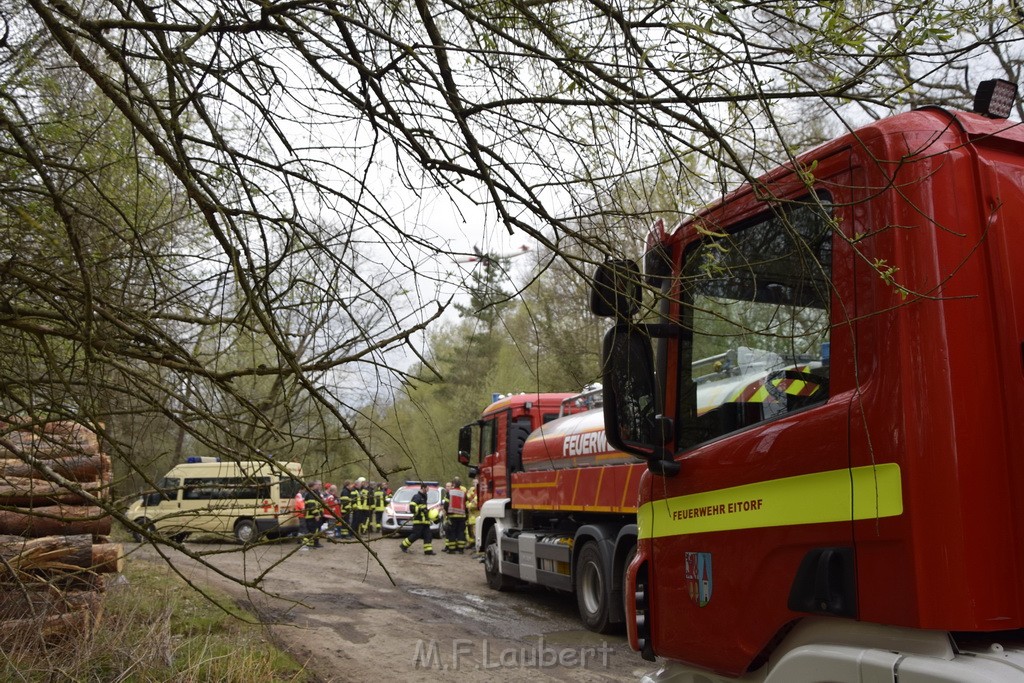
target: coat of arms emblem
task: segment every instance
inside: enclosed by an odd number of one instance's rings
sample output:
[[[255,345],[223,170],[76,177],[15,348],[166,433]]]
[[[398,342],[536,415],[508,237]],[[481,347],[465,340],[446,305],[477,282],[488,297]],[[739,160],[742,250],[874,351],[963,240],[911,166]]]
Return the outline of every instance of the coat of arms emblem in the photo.
[[[685,575],[688,592],[692,601],[699,607],[705,607],[710,601],[713,589],[712,572],[712,554],[705,552],[685,552]]]

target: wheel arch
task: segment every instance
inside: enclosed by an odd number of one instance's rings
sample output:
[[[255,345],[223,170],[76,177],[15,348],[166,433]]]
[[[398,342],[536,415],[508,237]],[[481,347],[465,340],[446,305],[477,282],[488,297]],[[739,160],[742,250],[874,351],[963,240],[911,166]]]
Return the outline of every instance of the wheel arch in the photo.
[[[495,498],[487,501],[480,507],[474,532],[477,549],[482,550],[487,531],[493,526],[497,526],[497,532],[500,537],[502,530],[512,525],[509,513],[511,502],[510,498]]]

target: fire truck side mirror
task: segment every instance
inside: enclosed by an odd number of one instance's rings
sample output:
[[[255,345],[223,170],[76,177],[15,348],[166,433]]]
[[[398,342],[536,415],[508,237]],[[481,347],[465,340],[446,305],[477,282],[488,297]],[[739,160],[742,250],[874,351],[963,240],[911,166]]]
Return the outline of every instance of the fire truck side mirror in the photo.
[[[466,425],[460,429],[458,440],[458,462],[467,467],[470,463],[472,441],[472,425]]]
[[[604,418],[608,442],[615,448],[647,459],[652,472],[668,476],[675,474],[680,466],[671,459],[666,448],[674,439],[674,431],[671,419],[660,414],[660,393],[657,386],[651,339],[644,326],[619,323],[606,334],[603,352]]]
[[[601,317],[612,317],[617,320],[628,320],[634,317],[639,311],[641,299],[641,286],[642,278],[638,264],[633,260],[613,259],[600,264],[595,272],[591,286],[590,299],[590,308],[592,313]]]

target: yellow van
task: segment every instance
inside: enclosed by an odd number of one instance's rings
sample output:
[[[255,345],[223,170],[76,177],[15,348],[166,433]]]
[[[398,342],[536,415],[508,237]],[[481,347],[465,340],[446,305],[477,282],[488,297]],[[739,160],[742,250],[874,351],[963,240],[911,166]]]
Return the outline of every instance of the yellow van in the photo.
[[[283,535],[300,530],[300,521],[292,510],[293,499],[302,486],[302,471],[300,463],[249,462],[220,461],[216,458],[193,458],[172,468],[161,480],[156,491],[147,493],[129,507],[126,516],[140,526],[158,531],[180,541],[192,534],[230,534],[243,543],[251,542],[262,535]],[[136,532],[136,540],[143,540]]]

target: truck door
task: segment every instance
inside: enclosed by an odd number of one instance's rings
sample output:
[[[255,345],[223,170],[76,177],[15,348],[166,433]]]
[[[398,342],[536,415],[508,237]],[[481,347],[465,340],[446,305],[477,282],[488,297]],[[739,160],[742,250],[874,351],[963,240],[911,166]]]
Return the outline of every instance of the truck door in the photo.
[[[652,477],[651,535],[653,560],[649,568],[652,641],[656,654],[736,675],[746,671],[789,623],[809,613],[856,616],[852,523],[849,503],[851,480],[848,437],[851,394],[851,337],[844,312],[854,307],[845,297],[852,278],[842,231],[849,171],[838,169],[816,192],[758,208],[748,197],[737,209],[728,205],[699,229],[683,235],[682,268],[676,314],[684,332],[668,344],[669,367],[679,367],[678,378],[668,383],[667,399],[676,413],[676,460],[682,468],[675,477]],[[821,164],[816,176],[827,178],[827,164]]]
[[[478,487],[479,505],[494,497],[505,497],[506,465],[498,448],[497,432],[499,424],[504,418],[504,413],[485,417],[480,423],[479,459],[480,465],[478,477]]]

